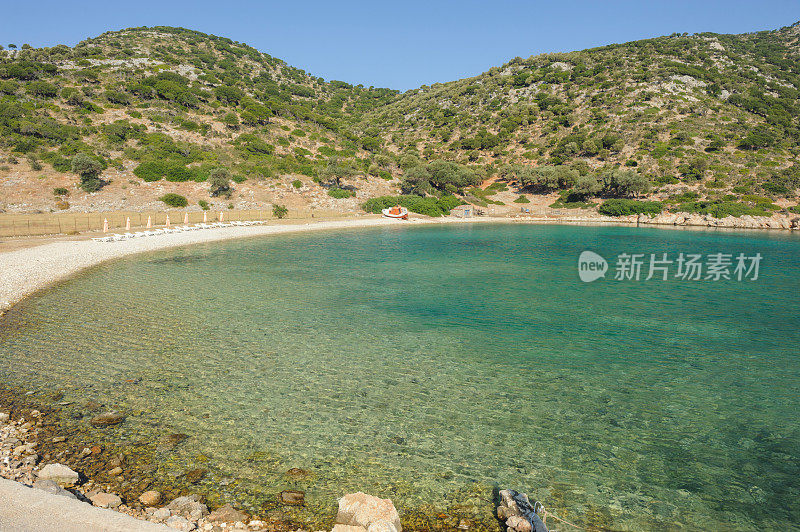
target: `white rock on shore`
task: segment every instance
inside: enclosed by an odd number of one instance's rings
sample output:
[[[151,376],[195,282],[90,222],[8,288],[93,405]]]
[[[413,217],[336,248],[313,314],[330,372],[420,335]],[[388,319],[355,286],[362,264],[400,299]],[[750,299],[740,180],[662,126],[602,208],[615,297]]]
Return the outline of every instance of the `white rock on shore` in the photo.
[[[89,497],[93,505],[103,508],[109,508],[113,509],[118,507],[123,503],[119,496],[111,493],[100,492]]]
[[[379,498],[360,492],[343,496],[339,501],[339,508],[336,520],[336,526],[343,525],[350,528],[333,528],[334,532],[402,532],[399,515],[391,500]]]
[[[44,466],[39,472],[37,476],[39,479],[46,480],[50,480],[62,487],[72,487],[78,484],[79,480],[79,474],[68,467],[58,463],[52,463]]]

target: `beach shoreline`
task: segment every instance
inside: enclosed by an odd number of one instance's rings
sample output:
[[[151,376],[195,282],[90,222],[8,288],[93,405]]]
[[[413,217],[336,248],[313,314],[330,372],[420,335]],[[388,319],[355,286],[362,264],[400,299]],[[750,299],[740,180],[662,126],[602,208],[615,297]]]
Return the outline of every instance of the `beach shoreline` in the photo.
[[[392,219],[362,217],[343,220],[248,226],[233,226],[155,235],[112,242],[98,242],[85,237],[78,239],[59,239],[41,244],[41,239],[33,240],[37,245],[30,246],[20,245],[10,251],[0,252],[0,313],[5,312],[23,299],[70,277],[86,269],[113,260],[140,253],[198,244],[208,243],[232,239],[331,229],[386,226],[403,223]]]
[[[649,226],[664,228],[702,230],[717,229],[746,230],[790,229],[785,223],[770,225],[746,223],[733,225],[726,218],[712,225],[707,219],[669,220],[658,218],[639,218],[635,216],[617,218],[576,216],[572,217],[501,217],[457,218],[453,217],[433,218],[414,216],[405,221],[381,217],[377,215],[363,215],[344,219],[279,223],[271,222],[263,225],[247,226],[233,226],[155,235],[112,242],[97,242],[89,238],[92,234],[75,237],[57,237],[48,241],[39,237],[33,237],[13,241],[10,251],[0,246],[0,316],[27,297],[67,279],[84,270],[109,261],[140,253],[240,238],[247,238],[313,231],[379,227],[445,224],[502,223],[584,225]]]

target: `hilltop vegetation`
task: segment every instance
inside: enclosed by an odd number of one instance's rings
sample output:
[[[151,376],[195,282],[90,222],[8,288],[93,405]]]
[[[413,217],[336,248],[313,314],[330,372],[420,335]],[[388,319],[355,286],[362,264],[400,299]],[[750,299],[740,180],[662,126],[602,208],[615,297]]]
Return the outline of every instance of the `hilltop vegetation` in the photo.
[[[500,178],[521,193],[565,191],[570,203],[584,203],[590,199],[648,196],[661,200],[693,194],[686,202],[665,201],[667,208],[701,212],[721,203],[769,211],[780,208],[773,202],[793,202],[800,183],[800,25],[778,30],[740,35],[675,35],[573,52],[514,59],[479,76],[404,92],[320,79],[242,43],[181,28],[134,28],[105,34],[70,46],[0,50],[0,180],[13,171],[31,176],[47,165],[59,173],[72,175],[85,191],[103,195],[104,172],[111,168],[144,182],[207,182],[209,197],[235,194],[237,185],[246,181],[252,186],[286,179],[300,195],[311,185],[328,188],[330,198],[352,198],[359,179],[391,182],[398,193],[435,198],[455,196],[480,204],[491,202],[487,192],[475,187],[488,178]]]

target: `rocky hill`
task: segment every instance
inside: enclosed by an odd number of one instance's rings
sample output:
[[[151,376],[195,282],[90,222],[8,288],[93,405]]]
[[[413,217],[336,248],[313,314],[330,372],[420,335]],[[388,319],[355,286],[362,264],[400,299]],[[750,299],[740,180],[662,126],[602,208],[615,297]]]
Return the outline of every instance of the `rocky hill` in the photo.
[[[520,204],[545,194],[560,207],[592,208],[609,198],[648,197],[664,208],[718,216],[795,211],[800,180],[800,24],[776,30],[742,35],[680,34],[574,52],[518,58],[475,77],[401,92],[320,79],[242,43],[181,28],[134,28],[105,34],[70,46],[0,50],[0,208],[9,211],[152,209],[167,191],[187,197],[189,203],[252,208],[280,202],[294,208],[357,210],[366,198],[387,194],[450,195],[480,205],[507,203],[514,196]],[[511,190],[500,202],[493,192]],[[488,182],[507,181],[484,190]]]

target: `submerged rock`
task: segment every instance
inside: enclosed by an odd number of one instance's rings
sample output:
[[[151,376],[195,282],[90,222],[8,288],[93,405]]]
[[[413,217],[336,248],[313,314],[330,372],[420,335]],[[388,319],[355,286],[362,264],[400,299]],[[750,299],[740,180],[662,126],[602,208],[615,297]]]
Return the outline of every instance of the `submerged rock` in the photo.
[[[287,476],[295,480],[299,480],[308,478],[310,476],[310,472],[304,469],[298,468],[290,468],[286,473]]]
[[[286,490],[281,492],[280,499],[283,504],[292,505],[304,505],[304,492],[295,490]]]
[[[121,414],[115,411],[111,411],[99,415],[92,418],[91,423],[94,427],[104,427],[118,424],[124,421],[125,417]]]
[[[68,467],[58,463],[46,464],[37,475],[38,479],[45,480],[50,480],[62,487],[71,487],[77,485],[79,481],[79,474]]]
[[[339,500],[339,508],[336,519],[336,525],[347,525],[353,527],[360,527],[365,530],[387,532],[402,532],[399,515],[391,500],[379,498],[359,492],[346,495]]]
[[[187,472],[184,475],[185,480],[190,483],[194,484],[198,482],[204,478],[208,470],[198,468]]]
[[[162,499],[162,495],[160,492],[153,490],[142,493],[138,499],[144,506],[154,506],[160,503]]]
[[[172,444],[176,445],[181,443],[190,437],[186,434],[180,433],[176,433],[178,434],[171,434],[167,437],[167,441]]]

